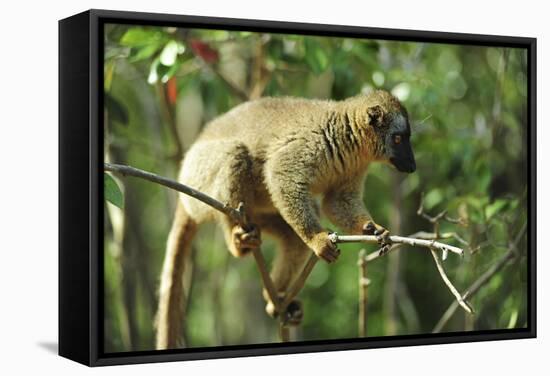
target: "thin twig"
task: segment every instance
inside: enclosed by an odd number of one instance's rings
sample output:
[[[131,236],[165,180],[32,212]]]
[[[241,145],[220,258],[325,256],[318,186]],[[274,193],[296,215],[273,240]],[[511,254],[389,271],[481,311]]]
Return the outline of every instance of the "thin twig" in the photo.
[[[285,310],[288,305],[294,298],[303,287],[309,275],[313,269],[319,259],[314,253],[312,253],[298,278],[289,289],[285,296],[284,300],[281,304],[281,309]]]
[[[456,299],[459,305],[464,308],[465,311],[473,315],[473,310],[471,306],[466,302],[452,283],[449,279],[443,267],[442,263],[437,254],[433,249],[430,250],[435,262],[439,273],[442,279]]]
[[[171,134],[171,138],[175,145],[175,151],[171,157],[180,162],[183,156],[184,152],[184,148],[182,144],[177,125],[173,108],[171,108],[166,94],[164,85],[159,80],[156,85],[156,89],[159,96],[159,103],[161,114],[168,126],[169,130]]]
[[[445,252],[449,251],[457,254],[463,256],[464,252],[463,249],[433,240],[429,240],[398,236],[394,235],[389,237],[389,241],[393,244],[404,244],[416,247],[434,248]],[[379,237],[372,235],[339,235],[335,233],[328,235],[334,244],[343,243],[359,242],[370,243],[379,243]]]
[[[509,251],[508,251],[494,264],[462,294],[462,299],[466,299],[476,294],[482,286],[483,286],[498,272],[507,264],[509,260],[513,258],[514,253]],[[439,333],[447,323],[456,311],[459,305],[456,299],[447,309],[433,329],[431,333]]]
[[[253,254],[257,265],[265,288],[272,302],[275,307],[276,312],[282,313],[281,307],[281,303],[277,293],[276,289],[267,269],[265,259],[260,249],[261,248],[253,248]]]
[[[290,340],[290,329],[288,325],[286,325],[282,319],[280,319],[279,324],[279,333],[281,340],[281,342],[289,342]]]
[[[246,91],[242,89],[224,75],[221,71],[211,64],[207,63],[203,58],[198,56],[198,62],[200,67],[210,71],[230,89],[233,93],[235,95],[244,101],[248,101],[250,99],[249,95]]]
[[[365,259],[366,252],[363,248],[359,253],[358,259],[359,275],[360,275],[359,282],[359,320],[358,324],[359,328],[359,337],[367,337],[367,325],[368,303],[368,288],[370,281],[367,276],[367,263]]]
[[[468,247],[470,245],[459,236],[454,232],[450,232],[440,233],[439,236],[435,233],[423,231],[420,231],[407,236],[411,238],[427,240],[438,240],[451,239],[453,238]],[[377,259],[403,247],[403,246],[407,244],[401,243],[396,244],[392,244],[390,248],[385,252],[378,252],[380,251],[373,252],[367,255],[365,259],[367,263],[371,262]],[[443,260],[447,259],[446,258],[445,253],[443,253]]]
[[[218,77],[233,93],[243,101],[247,101],[251,98],[248,93],[226,77],[214,64],[208,62],[201,56],[195,52],[192,53],[198,58],[195,59],[199,66],[204,69],[208,70]],[[187,45],[191,45],[192,41],[188,33],[181,35],[183,42]]]
[[[462,218],[454,218],[449,216],[447,210],[444,210],[436,215],[432,216],[426,213],[424,209],[424,193],[422,193],[421,196],[419,207],[417,210],[417,214],[427,220],[434,225],[435,229],[437,231],[439,227],[439,223],[443,220],[450,223],[465,226],[467,225],[467,221]],[[433,232],[438,233],[438,231]]]
[[[504,254],[484,273],[471,285],[467,289],[462,295],[462,299],[464,300],[473,296],[486,284],[505,266],[510,262],[508,261],[515,259],[519,254],[517,251],[517,245],[525,233],[526,229],[526,223],[525,223],[513,242],[509,247],[508,251]],[[431,333],[439,333],[446,325],[458,308],[458,302],[454,301],[447,309],[433,329]]]

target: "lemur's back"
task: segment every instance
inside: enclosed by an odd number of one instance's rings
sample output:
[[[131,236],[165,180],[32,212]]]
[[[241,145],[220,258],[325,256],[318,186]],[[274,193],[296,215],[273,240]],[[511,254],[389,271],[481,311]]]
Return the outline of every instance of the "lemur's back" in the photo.
[[[311,100],[299,98],[284,97],[282,98],[264,98],[242,104],[213,120],[206,126],[197,141],[234,138],[240,140],[245,144],[253,149],[259,145],[267,143],[272,139],[284,136],[291,132],[295,133],[301,130],[305,130],[318,122],[310,120],[318,117],[320,122],[328,108],[335,102],[318,100]]]

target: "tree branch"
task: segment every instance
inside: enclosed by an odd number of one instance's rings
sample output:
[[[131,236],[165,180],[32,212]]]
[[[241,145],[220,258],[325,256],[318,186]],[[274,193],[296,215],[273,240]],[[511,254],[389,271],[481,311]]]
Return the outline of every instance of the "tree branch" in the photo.
[[[367,261],[365,260],[366,256],[366,250],[362,249],[359,254],[358,258],[359,278],[359,312],[358,329],[359,337],[366,337],[367,335],[368,304],[368,286],[370,285],[370,281],[367,274]]]
[[[471,306],[467,303],[449,279],[443,267],[442,263],[437,254],[433,249],[430,249],[432,255],[436,264],[438,271],[442,278],[442,279],[456,299],[459,305],[464,308],[465,311],[473,315],[473,310]]]
[[[437,249],[445,253],[449,251],[463,256],[463,249],[435,241],[435,239],[430,240],[407,237],[395,236],[390,236],[389,240],[393,245],[389,249],[396,248],[402,245],[408,245],[416,247],[425,247],[431,249]],[[312,253],[305,266],[298,278],[290,288],[285,296],[284,300],[281,304],[281,309],[285,309],[286,307],[303,287],[307,278],[313,269],[319,258],[313,253]],[[370,243],[379,243],[378,237],[369,235],[340,235],[333,233],[329,235],[330,240],[336,244],[341,243],[359,242]],[[365,262],[369,262],[388,253],[377,252],[365,257]]]
[[[159,103],[161,115],[168,126],[170,132],[176,149],[173,155],[169,156],[174,159],[179,163],[184,155],[184,148],[182,144],[177,125],[173,109],[170,106],[166,94],[164,85],[159,81],[156,85],[157,93],[159,97]]]
[[[464,252],[463,249],[439,242],[434,239],[432,240],[421,239],[417,238],[405,237],[393,235],[389,237],[391,244],[404,244],[416,247],[424,247],[432,249],[437,249],[447,253],[449,251],[457,254],[463,256]],[[370,243],[379,243],[378,237],[373,235],[340,235],[333,233],[329,235],[332,242],[336,244],[341,243],[359,242]]]
[[[436,241],[435,239],[437,235],[433,234],[434,239],[430,240],[407,237],[395,236],[390,236],[389,239],[392,244],[401,244],[419,247],[425,247],[430,249],[438,270],[444,282],[455,297],[460,305],[469,313],[472,314],[473,310],[468,303],[463,300],[460,294],[449,279],[444,270],[440,259],[435,250],[441,250],[444,254],[449,251],[463,256],[464,251],[460,248],[452,246]],[[334,243],[362,242],[373,243],[379,243],[378,237],[370,235],[354,235],[340,236],[335,233],[328,235],[333,242]],[[371,261],[376,258],[389,253],[387,252],[377,252],[375,257],[373,257],[369,260],[368,255],[365,259],[365,262]]]
[[[302,271],[297,279],[289,289],[285,296],[284,300],[281,304],[281,309],[285,310],[288,305],[301,290],[305,284],[306,280],[316,264],[319,259],[316,255],[312,252],[307,262]]]
[[[117,164],[104,163],[104,170],[106,171],[115,172],[125,176],[131,176],[141,178],[167,187],[195,198],[204,203],[218,210],[227,215],[232,219],[244,227],[246,225],[244,217],[241,211],[219,201],[205,194],[190,187],[159,175],[129,166]]]
[[[271,300],[274,305],[277,312],[282,312],[283,310],[281,307],[281,302],[277,293],[276,289],[267,269],[266,263],[260,248],[253,248],[253,254],[261,276],[263,284],[269,295]]]
[[[234,83],[229,79],[224,76],[221,72],[212,65],[207,63],[201,59],[201,66],[209,70],[213,73],[238,97],[243,101],[246,101],[250,100],[249,94]]]

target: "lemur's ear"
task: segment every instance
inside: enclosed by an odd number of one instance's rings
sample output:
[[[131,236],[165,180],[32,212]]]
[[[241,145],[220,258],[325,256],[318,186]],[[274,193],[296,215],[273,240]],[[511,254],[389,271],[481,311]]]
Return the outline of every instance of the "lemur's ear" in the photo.
[[[367,113],[369,117],[369,124],[372,126],[376,127],[380,127],[383,123],[383,110],[381,106],[379,105],[375,105],[373,106],[368,108]]]

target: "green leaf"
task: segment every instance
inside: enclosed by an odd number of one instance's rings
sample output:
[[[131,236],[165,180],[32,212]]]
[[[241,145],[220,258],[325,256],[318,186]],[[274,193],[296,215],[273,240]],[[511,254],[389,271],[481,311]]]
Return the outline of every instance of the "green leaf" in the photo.
[[[437,188],[432,190],[425,195],[424,202],[424,207],[428,210],[432,209],[434,207],[443,201],[443,193],[439,188],[438,190]]]
[[[106,62],[105,61],[104,70],[104,87],[106,92],[109,92],[111,88],[115,69],[115,60],[110,60]]]
[[[143,46],[153,44],[157,44],[167,38],[164,34],[157,30],[148,30],[141,27],[136,27],[128,30],[122,37],[120,41],[120,45],[132,47]]]
[[[160,47],[160,44],[154,43],[141,47],[133,48],[132,50],[133,54],[132,55],[129,59],[130,62],[136,62],[147,59],[148,58],[152,56],[157,52]]]
[[[105,199],[113,204],[118,207],[122,209],[124,208],[124,200],[122,192],[118,185],[112,177],[108,174],[104,172],[104,195]]]
[[[322,47],[317,41],[307,38],[305,41],[305,58],[308,65],[316,75],[320,74],[327,69],[329,63],[329,59],[326,53]]]
[[[511,314],[507,327],[509,329],[515,328],[517,323],[518,315],[518,309],[516,308],[514,308]]]
[[[351,54],[356,56],[363,64],[371,64],[376,61],[379,48],[377,41],[370,43],[352,43]]]
[[[497,214],[501,211],[507,206],[509,202],[507,200],[501,199],[496,199],[492,204],[488,205],[485,209],[485,215],[488,221],[489,220],[493,217],[493,216]]]
[[[178,72],[180,68],[182,63],[181,62],[177,62],[173,65],[172,65],[166,73],[164,73],[161,79],[162,82],[165,83],[171,78]]]
[[[506,244],[509,233],[506,224],[502,221],[498,219],[494,219],[485,231],[486,233],[487,239],[491,244],[494,247],[505,244]]]

